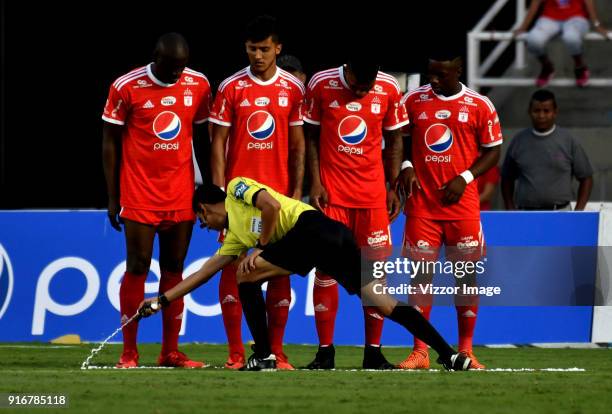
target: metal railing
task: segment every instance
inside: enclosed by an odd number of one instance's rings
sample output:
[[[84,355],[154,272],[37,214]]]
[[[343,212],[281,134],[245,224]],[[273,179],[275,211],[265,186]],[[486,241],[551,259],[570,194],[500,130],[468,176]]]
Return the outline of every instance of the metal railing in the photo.
[[[526,34],[522,34],[514,38],[513,31],[519,27],[525,18],[526,10],[526,0],[516,0],[516,16],[515,23],[509,31],[487,31],[486,29],[497,15],[506,5],[511,0],[497,0],[468,34],[467,39],[467,78],[468,86],[477,91],[484,86],[534,86],[534,78],[510,77],[497,78],[484,76],[508,48],[514,43],[515,51],[514,68],[519,69],[524,69],[526,65],[526,51],[525,42]],[[612,78],[591,78],[588,85],[600,87],[612,87]],[[499,42],[481,63],[481,42]],[[550,86],[575,86],[575,78],[558,78],[550,81]],[[592,41],[606,40],[600,33],[590,32],[585,36],[585,40]],[[608,32],[608,38],[612,39],[612,32]]]

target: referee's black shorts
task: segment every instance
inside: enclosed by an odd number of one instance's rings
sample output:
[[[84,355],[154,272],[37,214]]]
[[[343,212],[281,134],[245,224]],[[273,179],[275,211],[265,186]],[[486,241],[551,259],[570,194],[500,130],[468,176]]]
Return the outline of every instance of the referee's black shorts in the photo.
[[[267,246],[260,256],[269,262],[299,275],[306,276],[314,267],[335,279],[339,283],[351,294],[359,293],[361,286],[361,263],[360,250],[350,229],[343,224],[327,217],[318,210],[310,210],[302,213],[299,217],[294,227],[281,239]]]

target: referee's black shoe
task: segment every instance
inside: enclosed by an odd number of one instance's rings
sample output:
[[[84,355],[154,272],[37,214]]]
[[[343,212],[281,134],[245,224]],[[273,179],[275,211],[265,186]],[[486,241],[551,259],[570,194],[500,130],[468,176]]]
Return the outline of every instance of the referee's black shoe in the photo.
[[[444,368],[449,371],[466,371],[470,369],[472,361],[469,357],[462,353],[458,353],[451,355],[448,359],[444,359],[441,357],[437,359],[438,363],[443,365]]]
[[[248,359],[247,363],[239,369],[242,371],[276,371],[276,356],[273,354],[269,354],[268,356],[264,357],[259,356],[254,352]]]
[[[364,349],[364,356],[362,365],[363,369],[384,370],[388,370],[395,369],[394,365],[388,362],[382,353],[381,346],[366,345]]]
[[[331,345],[324,347],[319,346],[319,347],[314,360],[306,366],[307,369],[316,370],[330,370],[335,369],[335,349],[332,343]]]

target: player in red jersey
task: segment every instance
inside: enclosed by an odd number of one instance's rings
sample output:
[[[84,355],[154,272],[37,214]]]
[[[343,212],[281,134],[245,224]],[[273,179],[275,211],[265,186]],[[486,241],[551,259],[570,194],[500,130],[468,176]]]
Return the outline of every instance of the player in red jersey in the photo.
[[[112,227],[121,232],[120,222],[124,224],[127,249],[127,268],[122,281],[119,295],[122,321],[134,314],[144,296],[144,287],[150,265],[155,234],[159,236],[159,258],[161,273],[159,288],[161,293],[182,281],[182,271],[195,217],[191,207],[194,190],[194,167],[192,159],[192,136],[207,134],[205,124],[209,117],[210,87],[205,76],[186,67],[189,56],[189,49],[184,37],[176,33],[162,35],[157,42],[152,63],[120,77],[112,84],[103,115],[103,161],[109,199],[108,214]],[[166,309],[163,314],[163,333],[162,350],[158,360],[158,365],[191,368],[203,367],[204,363],[191,360],[178,349],[178,337],[182,321],[183,303],[182,299]],[[123,329],[124,348],[117,367],[129,368],[138,366],[137,335],[138,323],[133,322]],[[201,141],[208,142],[205,135]]]
[[[462,71],[462,59],[451,53],[430,59],[428,67],[429,84],[409,92],[402,98],[410,120],[411,150],[411,161],[404,161],[398,184],[407,197],[405,211],[407,217],[404,238],[404,247],[414,259],[435,260],[443,243],[447,248],[447,258],[454,259],[449,254],[451,250],[461,260],[479,260],[484,252],[484,239],[480,222],[480,210],[477,183],[473,180],[496,165],[499,159],[502,137],[499,121],[495,108],[489,99],[469,89],[459,81]],[[472,369],[484,368],[472,354],[472,340],[478,309],[477,297],[463,297],[455,296],[458,319],[459,332],[459,350],[472,358]],[[414,351],[398,367],[409,369],[430,367],[427,345],[415,338]],[[415,298],[419,309],[427,319],[431,309],[431,297]],[[429,282],[433,275],[418,275]],[[470,283],[476,283],[472,274]]]
[[[401,94],[398,82],[391,76],[380,71],[374,60],[358,51],[341,67],[320,72],[314,75],[308,85],[305,120],[309,126],[307,130],[307,144],[308,162],[311,174],[311,203],[331,218],[341,222],[352,230],[359,246],[386,250],[391,244],[389,224],[400,212],[399,198],[393,189],[387,191],[386,182],[393,183],[398,175],[402,153],[402,143],[399,129],[408,122],[405,110],[400,104]],[[338,288],[336,279],[317,271],[314,285],[313,298],[316,325],[319,338],[319,349],[314,360],[307,366],[311,369],[334,369],[333,331],[338,307]],[[370,369],[389,369],[394,368],[381,353],[380,344],[384,317],[374,308],[364,307],[366,345],[364,349],[363,367]],[[385,140],[384,161],[380,151]]]
[[[276,27],[276,20],[269,16],[259,16],[248,25],[245,45],[250,65],[228,78],[220,85],[212,108],[210,121],[213,125],[212,154],[212,166],[213,182],[221,187],[237,176],[246,176],[271,187],[280,193],[296,199],[301,199],[304,170],[304,144],[302,110],[304,86],[297,78],[276,66],[276,58],[282,48]],[[228,340],[229,356],[225,366],[231,369],[241,369],[245,361],[241,332],[242,309],[236,279],[236,266],[232,264],[223,268],[219,288],[219,297]],[[293,369],[283,351],[282,342],[291,300],[290,278],[286,276],[269,281],[266,296],[266,304],[269,321],[269,334],[272,351],[276,356],[278,369]]]

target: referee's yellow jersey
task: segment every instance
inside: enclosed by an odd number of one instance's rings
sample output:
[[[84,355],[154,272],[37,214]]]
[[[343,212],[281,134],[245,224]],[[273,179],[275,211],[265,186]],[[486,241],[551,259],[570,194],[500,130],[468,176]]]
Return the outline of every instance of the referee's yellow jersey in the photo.
[[[243,177],[235,177],[230,182],[227,188],[227,197],[224,204],[228,214],[229,226],[224,241],[216,254],[230,256],[238,256],[249,249],[255,246],[262,229],[261,211],[252,204],[253,197],[259,190],[264,190],[281,204],[278,221],[270,242],[275,242],[282,238],[288,231],[294,227],[301,213],[310,210],[314,210],[314,208],[300,201],[285,196],[275,191],[269,187],[249,178]]]

